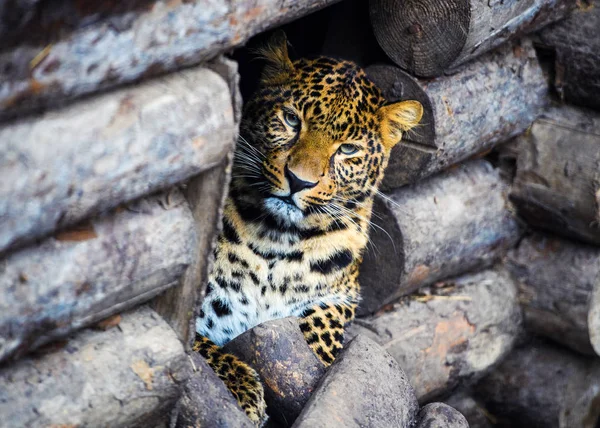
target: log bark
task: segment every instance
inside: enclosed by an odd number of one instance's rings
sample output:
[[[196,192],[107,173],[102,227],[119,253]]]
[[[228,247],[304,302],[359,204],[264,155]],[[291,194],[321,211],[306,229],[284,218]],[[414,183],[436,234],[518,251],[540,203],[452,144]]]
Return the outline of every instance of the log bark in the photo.
[[[0,293],[3,297],[0,303],[0,361],[10,357],[17,357],[38,346],[69,334],[75,330],[137,305],[154,297],[170,287],[176,285],[196,254],[198,242],[191,213],[181,193],[175,190],[171,194],[144,199],[126,209],[119,209],[115,212],[93,220],[84,227],[60,233],[37,245],[12,254],[4,259],[0,279]]]
[[[509,0],[505,1],[469,0],[449,0],[441,2],[436,0],[375,0],[370,3],[371,21],[376,38],[383,49],[395,63],[412,74],[424,77],[435,77],[492,49],[509,40],[540,29],[546,25],[565,17],[575,6],[575,0]]]
[[[479,378],[505,357],[512,348],[521,330],[521,314],[517,299],[516,287],[507,273],[502,271],[485,271],[477,274],[463,276],[439,284],[427,294],[419,296],[407,296],[380,315],[366,320],[357,320],[348,330],[350,337],[356,334],[363,334],[377,342],[396,359],[407,375],[420,402],[426,402],[452,389],[462,382]]]
[[[137,81],[209,60],[218,54],[245,43],[253,35],[318,10],[338,0],[304,0],[289,3],[281,0],[176,2],[168,1],[129,0],[121,2],[98,2],[82,7],[74,0],[62,0],[51,2],[40,2],[36,15],[22,30],[3,38],[3,50],[0,54],[0,121],[28,110],[55,104],[60,100],[70,99],[125,83]]]
[[[388,427],[409,428],[414,426],[418,405],[414,391],[407,379],[405,373],[396,361],[378,345],[366,337],[358,335],[343,349],[325,375],[308,403],[294,424],[293,428],[322,428],[371,427]]]
[[[220,231],[222,211],[227,194],[233,153],[229,153],[226,159],[222,161],[220,165],[195,177],[188,182],[185,189],[185,197],[189,204],[193,216],[195,229],[198,239],[192,261],[179,284],[169,289],[155,299],[152,304],[153,309],[163,316],[177,333],[188,351],[193,343],[195,336],[195,329],[194,325],[196,317],[195,310],[199,310],[204,295],[207,278],[212,266],[214,241]],[[239,83],[239,76],[236,63],[222,57],[208,65],[218,73],[228,82],[234,108],[234,116],[236,128],[234,137],[237,141],[237,130],[241,117],[241,98],[238,87]]]
[[[599,303],[591,299],[595,289],[600,289],[600,248],[577,244],[561,239],[539,235],[534,235],[524,239],[518,247],[508,253],[506,266],[518,283],[521,303],[524,310],[525,325],[534,333],[548,337],[581,353],[600,356],[600,343],[595,333],[600,327],[599,308],[594,306]]]
[[[268,406],[268,415],[286,426],[290,426],[300,413],[308,401],[325,371],[325,367],[307,344],[296,317],[290,317],[263,323],[242,334],[224,346],[224,351],[236,355],[242,360],[246,362],[258,372],[265,388],[265,400]]]
[[[370,239],[371,244],[366,250],[359,277],[362,298],[358,313],[364,315],[375,312],[382,306],[423,286],[432,284],[441,279],[490,266],[504,254],[519,239],[520,230],[506,201],[507,186],[500,180],[498,172],[487,161],[477,160],[414,185],[396,190],[385,199],[378,199],[375,204]]]
[[[237,129],[227,84],[214,72],[204,69],[189,70],[141,85],[79,102],[69,107],[33,118],[24,119],[0,128],[0,235],[0,253],[8,248],[46,235],[58,228],[65,227],[101,211],[181,181],[219,164],[233,148],[233,142]]]
[[[26,358],[0,369],[0,412],[3,424],[8,427],[124,426],[137,427],[158,426],[158,421],[163,421],[180,394],[182,384],[189,375],[189,364],[182,345],[164,320],[146,306],[123,315],[119,326],[106,331],[84,330],[73,337],[60,349],[56,349],[46,354]]]
[[[520,44],[509,44],[464,66],[455,74],[427,81],[415,80],[395,66],[374,66],[366,68],[368,75],[382,90],[389,102],[401,99],[417,99],[425,106],[425,113],[419,126],[404,136],[402,141],[394,147],[383,185],[389,189],[416,181],[491,148],[496,144],[507,140],[525,131],[540,113],[547,102],[547,85],[530,40],[525,40]]]
[[[540,117],[526,134],[519,138],[519,155],[517,165],[517,173],[510,196],[517,208],[520,215],[533,226],[549,230],[564,236],[578,239],[591,244],[600,244],[600,113],[563,106],[559,108],[551,108]]]
[[[564,349],[541,343],[536,343],[530,346],[515,350],[488,376],[477,385],[476,391],[485,402],[491,413],[498,418],[496,427],[517,428],[596,428],[600,422],[600,364],[598,360],[581,356]]]
[[[600,1],[596,0],[578,2],[578,8],[564,20],[546,28],[536,35],[536,40],[540,48],[554,58],[554,62],[552,71],[553,85],[561,99],[567,102],[581,106],[600,110],[600,39],[597,34],[600,27]]]

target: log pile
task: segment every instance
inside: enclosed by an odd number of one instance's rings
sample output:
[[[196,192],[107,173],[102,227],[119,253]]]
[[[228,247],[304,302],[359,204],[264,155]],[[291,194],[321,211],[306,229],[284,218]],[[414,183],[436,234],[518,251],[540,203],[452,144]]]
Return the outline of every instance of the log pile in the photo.
[[[600,113],[598,34],[600,4],[597,0],[342,0],[338,8],[325,8],[339,0],[215,2],[156,0],[86,4],[74,0],[0,0],[0,413],[6,426],[253,426],[219,379],[197,354],[189,354],[195,319],[209,272],[215,235],[218,233],[241,115],[239,63],[221,56],[253,36],[323,8],[320,18],[308,17],[296,24],[304,45],[318,45],[313,52],[356,59],[389,100],[418,99],[425,106],[421,125],[405,136],[393,150],[382,193],[376,198],[370,244],[361,267],[362,300],[355,323],[347,327],[345,346],[330,368],[324,368],[307,345],[296,319],[276,320],[257,326],[230,342],[226,349],[254,367],[263,379],[271,427],[399,426],[399,427],[597,427],[600,422]],[[309,18],[328,25],[310,37],[306,36]]]

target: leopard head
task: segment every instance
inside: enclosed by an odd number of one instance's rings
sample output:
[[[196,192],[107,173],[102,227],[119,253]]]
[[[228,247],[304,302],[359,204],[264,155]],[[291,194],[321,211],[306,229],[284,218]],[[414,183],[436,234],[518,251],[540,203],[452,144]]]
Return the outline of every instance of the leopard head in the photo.
[[[292,61],[289,57],[285,35],[280,31],[260,53],[267,62],[258,88],[250,100],[245,104],[240,136],[234,166],[234,186],[248,197],[255,195],[266,211],[280,222],[282,226],[301,223],[312,215],[338,215],[367,205],[370,215],[370,205],[384,174],[391,149],[401,140],[403,133],[416,126],[422,117],[423,107],[418,101],[405,101],[388,104],[377,87],[368,79],[364,71],[352,62],[322,57]]]

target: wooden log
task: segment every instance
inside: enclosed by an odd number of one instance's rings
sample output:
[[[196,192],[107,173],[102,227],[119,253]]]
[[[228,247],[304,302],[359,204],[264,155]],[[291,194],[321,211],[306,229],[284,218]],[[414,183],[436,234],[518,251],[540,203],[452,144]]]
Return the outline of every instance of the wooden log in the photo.
[[[359,276],[362,298],[358,313],[364,315],[375,312],[383,305],[422,286],[432,284],[441,279],[490,266],[503,255],[519,238],[520,230],[505,200],[506,185],[500,180],[498,172],[487,161],[477,160],[414,185],[396,190],[385,199],[378,199],[375,204],[370,237],[371,244],[365,253]]]
[[[404,136],[402,142],[394,147],[384,181],[384,186],[389,189],[416,181],[491,148],[496,144],[507,140],[525,131],[541,112],[547,101],[547,85],[530,40],[525,40],[520,44],[509,44],[468,64],[455,74],[427,81],[415,80],[395,66],[374,66],[366,68],[368,75],[382,90],[389,102],[401,99],[417,99],[423,104],[425,112],[419,126]]]
[[[63,337],[80,328],[149,300],[177,283],[195,256],[198,242],[191,213],[181,193],[175,190],[171,194],[144,199],[126,209],[118,209],[113,213],[94,219],[84,227],[59,233],[37,245],[11,254],[4,259],[0,284],[0,361],[10,357],[17,357],[29,350],[55,339]],[[165,206],[164,200],[169,200],[169,206]]]
[[[317,389],[294,424],[293,428],[334,428],[357,427],[388,427],[409,428],[414,426],[418,406],[414,391],[407,379],[405,373],[396,361],[378,345],[366,337],[358,335],[345,347],[324,376]]]
[[[569,103],[600,110],[600,39],[597,34],[600,27],[600,1],[596,0],[577,1],[577,9],[564,20],[548,27],[538,33],[535,39],[540,49],[552,57],[554,62],[551,73],[553,80],[553,85],[561,99]]]
[[[214,72],[204,69],[192,69],[141,85],[79,102],[65,109],[18,121],[0,128],[0,200],[0,251],[48,234],[58,228],[70,225],[98,212],[181,181],[219,164],[232,149],[237,127],[234,121],[231,99],[226,83]],[[55,143],[60,135],[60,144]]]
[[[130,0],[117,3],[102,1],[81,8],[76,0],[62,0],[51,2],[40,2],[36,19],[31,20],[22,30],[3,38],[4,49],[0,55],[0,121],[19,113],[115,86],[168,72],[208,60],[220,53],[243,44],[253,35],[315,11],[338,0],[305,0],[288,3],[277,0],[223,2],[216,0],[197,2],[158,0],[153,2]]]
[[[600,343],[596,333],[600,328],[600,308],[594,306],[599,303],[591,298],[595,289],[600,289],[600,248],[583,245],[552,237],[533,235],[522,240],[519,246],[508,253],[506,265],[518,284],[521,302],[524,312],[525,325],[534,333],[548,337],[573,349],[584,354],[600,355]]]
[[[307,343],[303,333],[299,327],[298,319],[293,317],[264,322],[240,335],[224,346],[224,351],[235,355],[255,369],[261,378],[265,391],[265,400],[268,406],[268,413],[270,417],[278,421],[286,426],[290,426],[296,419],[308,401],[325,371],[325,366],[318,359]]]
[[[600,364],[598,360],[581,356],[565,349],[541,343],[535,344],[513,351],[491,374],[479,382],[475,391],[486,403],[487,408],[498,420],[495,426],[509,428],[596,428],[600,422]]]
[[[587,110],[565,107],[551,108],[534,123],[530,131],[519,138],[519,152],[516,177],[510,195],[520,214],[531,225],[552,231],[564,236],[578,239],[591,244],[600,244],[600,114]]]
[[[439,284],[424,295],[407,296],[374,318],[356,321],[348,330],[349,336],[363,334],[377,342],[396,359],[407,375],[416,392],[417,397],[422,404],[450,390],[466,380],[473,380],[485,375],[488,370],[504,358],[511,349],[521,330],[521,314],[517,299],[516,287],[506,271],[485,271],[477,274],[463,276]]]
[[[182,383],[189,377],[190,366],[183,348],[176,335],[162,318],[147,307],[142,307],[123,315],[118,327],[106,331],[88,330],[81,331],[60,348],[45,354],[26,358],[0,369],[0,408],[3,427],[33,427],[116,426],[138,427],[159,426],[159,421],[163,421],[180,396]]]
[[[192,261],[179,284],[170,288],[151,302],[153,309],[163,316],[179,336],[188,351],[193,343],[195,336],[195,329],[194,325],[197,314],[193,312],[200,309],[205,287],[198,285],[206,283],[208,274],[212,268],[214,241],[221,227],[220,219],[228,188],[233,153],[229,153],[228,157],[217,166],[191,179],[185,186],[185,196],[189,204],[193,216],[195,228],[198,240]],[[237,64],[233,61],[221,57],[207,65],[222,76],[229,85],[234,111],[236,127],[235,139],[237,140],[237,129],[241,116],[241,98],[238,87],[239,81],[239,76],[237,72]]]
[[[412,74],[424,77],[439,76],[455,67],[472,59],[500,45],[509,40],[540,29],[546,25],[565,17],[575,6],[575,0],[509,0],[505,1],[463,0],[449,0],[441,2],[436,0],[375,0],[370,3],[370,15],[374,33],[380,45],[392,61]]]

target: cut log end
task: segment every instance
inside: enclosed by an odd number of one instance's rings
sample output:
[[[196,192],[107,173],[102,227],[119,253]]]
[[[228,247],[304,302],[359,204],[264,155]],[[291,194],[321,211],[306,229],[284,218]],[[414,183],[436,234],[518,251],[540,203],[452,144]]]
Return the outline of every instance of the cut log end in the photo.
[[[379,0],[370,2],[370,15],[375,35],[379,43],[388,56],[398,65],[413,74],[424,77],[430,77],[442,74],[445,69],[453,63],[460,53],[467,39],[471,12],[469,1],[457,0],[426,2],[419,0],[403,1],[400,8],[397,0]]]

